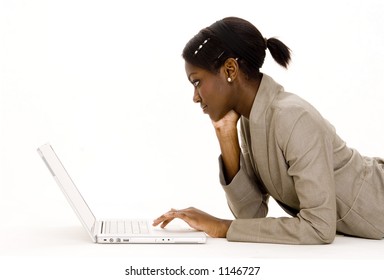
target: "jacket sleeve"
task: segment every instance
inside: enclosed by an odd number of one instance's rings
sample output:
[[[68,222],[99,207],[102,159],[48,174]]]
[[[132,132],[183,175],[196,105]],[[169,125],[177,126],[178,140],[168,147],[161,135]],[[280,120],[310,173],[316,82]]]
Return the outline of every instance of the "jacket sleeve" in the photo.
[[[219,163],[220,175],[219,173],[220,182],[226,194],[227,201],[228,205],[236,219],[247,218],[255,218],[266,217],[268,210],[268,203],[269,195],[264,190],[253,171],[247,147],[243,138],[242,139],[242,152],[240,156],[240,170],[229,184],[226,183],[223,171],[224,170],[223,165],[222,156],[219,157]]]
[[[300,203],[300,209],[296,217],[266,218],[250,218],[244,219],[240,217],[233,222],[227,234],[227,239],[231,241],[263,242],[268,243],[299,244],[324,244],[333,242],[336,232],[336,208],[335,187],[333,171],[333,155],[332,136],[325,124],[325,120],[305,111],[298,112],[286,112],[277,117],[276,132],[275,136],[279,146],[285,157],[288,176],[292,177],[295,191]],[[242,184],[252,184],[243,179]],[[242,178],[246,176],[239,174]],[[278,172],[276,169],[271,172]]]

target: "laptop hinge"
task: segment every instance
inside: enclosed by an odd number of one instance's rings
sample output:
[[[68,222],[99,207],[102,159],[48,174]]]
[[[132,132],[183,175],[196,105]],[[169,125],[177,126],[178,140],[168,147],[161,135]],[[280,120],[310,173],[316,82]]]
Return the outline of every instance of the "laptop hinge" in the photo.
[[[105,230],[105,225],[103,221],[96,221],[94,225],[93,234],[96,236],[100,234],[103,234],[104,228]]]

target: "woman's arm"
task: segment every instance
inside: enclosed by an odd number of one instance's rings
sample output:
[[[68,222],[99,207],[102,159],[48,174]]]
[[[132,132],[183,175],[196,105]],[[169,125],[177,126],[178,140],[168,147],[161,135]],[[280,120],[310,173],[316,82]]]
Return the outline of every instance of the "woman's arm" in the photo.
[[[268,196],[262,194],[249,177],[246,171],[241,169],[241,152],[238,138],[237,123],[240,117],[236,112],[230,111],[225,117],[218,121],[213,123],[219,142],[222,153],[220,159],[220,168],[222,172],[220,179],[226,193],[228,204],[236,218],[246,218],[265,217],[268,210],[266,201]],[[212,237],[227,237],[227,233],[233,221],[224,219],[217,218],[195,208],[191,207],[190,208],[179,210],[172,209],[154,220],[153,226],[161,225],[162,228],[166,227],[173,219],[178,218],[183,220],[195,229],[203,231]]]
[[[238,172],[240,169],[240,147],[239,143],[237,127],[237,123],[240,117],[235,111],[230,111],[223,118],[216,122],[212,121],[219,143],[223,162],[224,172],[224,176],[227,184],[229,184]]]
[[[274,117],[274,121],[270,126],[275,133],[269,136],[276,140],[284,156],[280,170],[286,169],[286,173],[281,173],[281,179],[288,183],[291,177],[293,186],[284,190],[291,195],[296,195],[298,200],[296,208],[299,212],[295,217],[291,217],[251,219],[242,217],[232,222],[231,226],[227,233],[227,240],[232,241],[261,242],[266,243],[297,244],[328,244],[334,240],[336,233],[336,203],[335,184],[333,166],[333,146],[334,132],[328,125],[321,116],[307,108],[301,108],[288,106],[278,111]],[[270,148],[271,153],[266,153],[266,158],[273,158],[276,154]],[[273,170],[279,170],[277,165],[272,165]]]

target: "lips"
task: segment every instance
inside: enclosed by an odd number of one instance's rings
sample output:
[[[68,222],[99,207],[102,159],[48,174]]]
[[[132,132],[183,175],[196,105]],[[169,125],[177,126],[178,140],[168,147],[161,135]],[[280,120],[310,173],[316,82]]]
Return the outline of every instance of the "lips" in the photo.
[[[206,113],[207,107],[207,105],[201,105],[201,107],[204,113]]]

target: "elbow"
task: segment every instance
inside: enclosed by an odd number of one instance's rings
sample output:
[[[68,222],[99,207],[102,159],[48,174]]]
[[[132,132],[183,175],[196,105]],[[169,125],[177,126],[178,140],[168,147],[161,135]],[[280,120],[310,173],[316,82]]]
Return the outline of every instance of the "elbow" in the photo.
[[[301,211],[299,215],[298,215],[301,220],[307,229],[306,231],[308,235],[308,239],[306,241],[310,244],[330,244],[334,242],[336,235],[336,217],[329,215],[313,215],[312,213]]]
[[[316,230],[311,234],[307,234],[307,236],[303,237],[301,241],[299,241],[299,244],[308,245],[325,245],[333,243],[333,242],[335,239],[336,233],[328,232],[326,233],[322,231],[323,232],[318,232],[320,231]]]
[[[312,242],[313,241],[312,245],[313,244],[317,244],[321,245],[324,244],[324,245],[333,243],[335,239],[336,235],[336,227],[334,227],[331,225],[325,225],[321,228],[317,227],[318,228],[313,228],[314,230]]]
[[[324,234],[320,237],[320,241],[321,243],[319,244],[324,244],[324,245],[333,243],[335,239],[336,235],[336,233],[331,233],[324,235]]]

